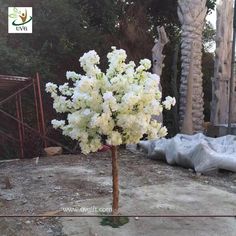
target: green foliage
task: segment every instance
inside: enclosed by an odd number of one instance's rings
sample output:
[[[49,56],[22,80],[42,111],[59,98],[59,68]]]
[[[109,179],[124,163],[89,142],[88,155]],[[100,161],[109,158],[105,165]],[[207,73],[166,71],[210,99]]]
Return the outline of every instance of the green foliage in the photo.
[[[203,41],[204,49],[205,51],[209,51],[212,47],[213,46],[213,42],[215,41],[216,32],[214,28],[213,29],[213,25],[209,22],[206,22],[206,24],[204,28],[203,35]]]
[[[204,101],[204,109],[205,121],[210,121],[210,114],[211,106],[210,108],[212,97],[212,79],[214,71],[214,56],[213,54],[208,52],[204,52],[203,57],[202,66],[203,64],[203,83]]]
[[[208,14],[212,12],[211,11],[215,9],[216,4],[217,0],[207,0],[206,7],[207,5],[208,10]]]
[[[36,1],[30,0],[26,1],[13,0],[9,1],[5,0],[0,0],[1,5],[0,24],[0,66],[0,74],[7,74],[32,75],[37,71],[39,71],[44,80],[62,80],[66,70],[72,70],[78,68],[78,58],[83,52],[93,48],[100,54],[104,54],[112,44],[125,48],[129,53],[129,58],[136,61],[140,58],[145,57],[150,57],[150,52],[156,32],[156,26],[164,25],[172,43],[173,47],[179,39],[179,23],[177,13],[177,0],[148,0],[144,1],[138,0],[115,1],[105,0],[46,0]],[[33,6],[33,34],[7,34],[7,7],[12,5],[23,6]],[[208,0],[207,4],[209,11],[215,8],[215,0]],[[207,26],[205,35],[206,39],[213,33]]]
[[[96,0],[42,0],[38,1],[32,0],[0,0],[0,74],[6,74],[28,76],[34,76],[38,71],[44,82],[51,81],[58,83],[62,83],[65,79],[65,71],[72,70],[80,71],[79,66],[78,59],[86,50],[95,49],[101,57],[102,68],[106,67],[106,54],[112,45],[126,49],[128,55],[128,59],[137,62],[141,58],[147,57],[151,59],[151,51],[157,34],[156,30],[156,26],[165,26],[170,42],[165,50],[166,58],[164,62],[165,66],[162,77],[163,95],[172,95],[176,89],[171,87],[173,83],[171,81],[172,73],[173,57],[176,46],[180,40],[180,25],[177,14],[177,0]],[[7,6],[33,6],[33,34],[8,34],[7,30]],[[206,64],[203,64],[204,74],[204,84],[207,80],[207,89],[204,99],[209,104],[211,93],[209,86],[212,75],[212,69],[208,69]],[[51,102],[50,98],[44,95],[46,107],[45,106],[47,125],[51,119],[55,115],[51,109]],[[210,43],[214,37],[214,31],[211,26],[207,23],[204,33],[204,43]],[[215,8],[216,0],[207,0],[208,14]],[[167,120],[173,120],[173,115],[166,114]],[[178,60],[177,68],[179,78],[180,64],[180,60]],[[177,79],[177,88],[179,85],[179,79]],[[208,58],[212,62],[213,58]],[[29,112],[30,115],[35,112]]]
[[[75,69],[78,67],[78,58],[83,52],[92,48],[98,48],[102,49],[103,34],[101,29],[105,17],[109,17],[105,11],[99,15],[96,14],[96,20],[101,21],[100,25],[96,25],[94,20],[95,14],[90,13],[93,5],[91,1],[75,0],[72,1],[68,0],[43,0],[32,3],[34,8],[33,23],[33,34],[29,35],[21,34],[7,34],[7,27],[0,28],[1,39],[0,50],[1,55],[5,55],[1,59],[0,74],[19,74],[32,75],[38,70],[45,81],[49,79],[56,80],[61,80],[64,76],[66,70]],[[1,10],[4,14],[3,18],[7,19],[7,9],[8,5],[6,2]],[[17,3],[18,7],[25,4]],[[106,9],[110,6],[110,12],[112,7],[111,3]],[[102,5],[102,1],[100,1],[100,10]],[[111,26],[107,27],[109,31]]]

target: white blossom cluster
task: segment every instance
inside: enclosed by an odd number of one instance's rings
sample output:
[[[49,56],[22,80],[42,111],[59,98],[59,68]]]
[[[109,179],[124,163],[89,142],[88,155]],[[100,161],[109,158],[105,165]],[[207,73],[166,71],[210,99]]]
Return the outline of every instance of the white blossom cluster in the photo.
[[[86,53],[80,58],[80,64],[86,75],[82,75],[69,71],[65,74],[69,82],[59,86],[50,82],[46,84],[46,91],[49,92],[54,100],[53,107],[59,113],[67,113],[67,120],[52,120],[53,127],[62,129],[63,134],[79,141],[83,153],[86,154],[97,151],[104,144],[102,140],[106,140],[107,144],[114,145],[138,143],[145,133],[149,139],[153,139],[163,137],[167,134],[167,129],[155,120],[151,119],[153,115],[160,115],[164,108],[169,109],[175,105],[176,99],[168,96],[161,104],[162,95],[159,89],[160,77],[147,71],[151,68],[151,61],[147,59],[141,60],[138,68],[132,60],[127,64],[125,61],[127,56],[125,50],[119,49],[112,47],[112,52],[107,54],[109,66],[105,74],[98,67],[100,58],[97,53],[93,50]]]

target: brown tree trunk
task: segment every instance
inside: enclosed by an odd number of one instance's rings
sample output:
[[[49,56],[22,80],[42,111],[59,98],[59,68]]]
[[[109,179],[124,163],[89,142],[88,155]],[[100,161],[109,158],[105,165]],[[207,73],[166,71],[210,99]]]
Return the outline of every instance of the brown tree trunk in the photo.
[[[113,187],[113,198],[112,211],[112,215],[115,216],[118,214],[119,202],[119,182],[118,178],[119,174],[118,157],[117,152],[117,146],[112,146],[111,150],[112,154],[112,169]]]

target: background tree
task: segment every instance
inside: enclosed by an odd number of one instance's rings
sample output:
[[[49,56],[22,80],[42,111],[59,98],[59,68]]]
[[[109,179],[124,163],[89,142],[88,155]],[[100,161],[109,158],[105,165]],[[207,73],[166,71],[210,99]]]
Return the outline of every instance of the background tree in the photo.
[[[161,81],[163,92],[163,97],[169,95],[174,96],[178,92],[180,73],[179,52],[176,66],[173,67],[173,58],[180,39],[180,25],[177,14],[177,0],[125,0],[42,0],[38,1],[30,0],[0,0],[0,74],[5,74],[29,76],[34,76],[37,70],[45,84],[48,80],[63,83],[66,70],[78,70],[78,57],[88,50],[94,48],[101,56],[101,68],[106,68],[106,53],[112,45],[123,48],[127,51],[128,59],[137,62],[141,58],[145,57],[151,59],[151,50],[154,44],[154,39],[157,35],[156,26],[164,26],[170,41],[166,46],[164,52],[166,56]],[[33,6],[33,34],[8,34],[7,29],[7,6]],[[175,109],[164,113],[164,121],[169,130],[170,135],[174,135],[177,131],[173,122],[175,115],[178,111]],[[55,114],[51,108],[51,102],[48,96],[44,95],[46,120],[49,128],[49,122]],[[24,108],[27,112],[26,121],[33,123],[33,117],[29,114],[33,113],[30,103],[25,96]],[[215,7],[215,0],[207,0],[208,14]],[[203,64],[203,71],[206,71],[205,79],[209,80],[213,72]],[[171,78],[173,73],[178,73],[176,87],[172,86]],[[56,136],[57,134],[49,129],[50,135]],[[177,72],[173,72],[172,67],[177,68]],[[206,34],[206,42],[209,39]],[[207,47],[202,50],[206,51]],[[204,60],[205,54],[202,55]],[[205,106],[205,110],[209,109]]]

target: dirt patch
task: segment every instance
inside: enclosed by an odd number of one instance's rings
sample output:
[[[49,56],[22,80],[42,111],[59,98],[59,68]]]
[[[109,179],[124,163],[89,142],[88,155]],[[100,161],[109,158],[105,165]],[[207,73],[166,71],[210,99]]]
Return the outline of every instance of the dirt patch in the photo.
[[[112,187],[111,182],[111,163],[110,152],[103,153],[95,153],[88,156],[80,155],[68,155],[53,157],[46,157],[40,158],[39,162],[36,166],[35,159],[31,159],[4,163],[0,163],[0,205],[0,213],[2,216],[7,215],[33,215],[44,214],[48,212],[59,212],[65,207],[72,207],[80,205],[85,205],[92,202],[110,207]],[[188,189],[189,183],[199,186],[194,190],[197,192],[200,186],[211,187],[230,194],[236,195],[236,173],[227,172],[213,173],[209,176],[196,175],[193,171],[174,166],[170,166],[165,163],[148,159],[141,153],[132,153],[123,149],[119,151],[120,169],[120,185],[122,200],[121,205],[124,211],[127,209],[126,200],[130,202],[132,198],[140,199],[143,194],[143,207],[147,206],[144,203],[155,202],[155,194],[150,192],[150,188],[158,193],[166,186],[171,186],[179,189],[184,188]],[[11,235],[11,232],[18,232],[15,235],[28,235],[70,235],[67,231],[62,229],[67,227],[65,222],[59,217],[53,218],[4,218],[0,223],[0,229],[1,235]],[[8,176],[13,187],[12,189],[4,189],[5,185],[3,179]],[[174,190],[169,197],[171,201],[170,200],[159,202],[165,208],[175,197]],[[185,201],[194,201],[194,199],[188,198],[186,192]],[[139,213],[143,211],[141,203]],[[130,226],[134,227],[131,220]],[[73,219],[69,222],[77,222]],[[80,233],[76,235],[88,235]],[[161,197],[156,194],[156,198]],[[126,227],[130,227],[128,223]]]

